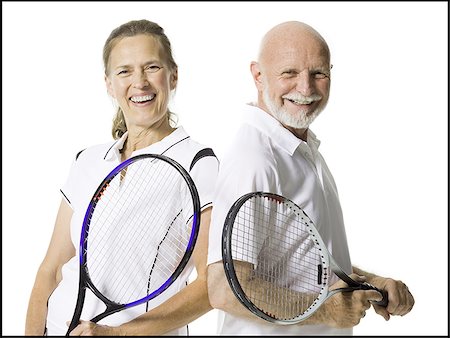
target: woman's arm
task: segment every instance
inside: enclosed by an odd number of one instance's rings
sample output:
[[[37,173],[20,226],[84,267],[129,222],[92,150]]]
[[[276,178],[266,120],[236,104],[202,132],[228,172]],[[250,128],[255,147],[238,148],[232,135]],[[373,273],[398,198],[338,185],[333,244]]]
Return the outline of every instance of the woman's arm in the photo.
[[[73,335],[161,335],[183,326],[191,322],[212,309],[208,299],[207,291],[206,266],[209,228],[211,212],[212,208],[208,208],[201,213],[201,221],[199,233],[193,254],[197,275],[196,279],[165,302],[146,313],[128,322],[116,327],[95,324],[88,321],[83,321],[70,333]]]
[[[71,208],[64,199],[62,199],[58,212],[51,240],[46,255],[39,268],[36,277],[29,301],[26,319],[25,331],[25,335],[43,335],[45,331],[46,318],[47,314],[47,302],[49,297],[57,286],[61,279],[61,269],[62,265],[75,255],[75,249],[71,241],[70,234],[70,221],[73,213]]]

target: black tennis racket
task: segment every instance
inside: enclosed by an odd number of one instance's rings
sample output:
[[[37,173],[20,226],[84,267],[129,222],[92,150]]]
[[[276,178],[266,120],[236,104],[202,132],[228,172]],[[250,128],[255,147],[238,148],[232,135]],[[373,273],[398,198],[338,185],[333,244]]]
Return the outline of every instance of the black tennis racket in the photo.
[[[66,336],[78,325],[83,308],[87,288],[106,305],[106,309],[89,320],[95,323],[111,314],[149,301],[164,292],[176,279],[185,267],[193,251],[198,234],[200,222],[200,201],[195,185],[187,171],[178,163],[172,159],[163,155],[145,154],[130,158],[119,165],[104,179],[93,196],[85,215],[81,233],[79,252],[80,266],[79,291],[75,311]]]
[[[361,283],[353,280],[339,267],[328,250],[314,224],[301,208],[289,199],[279,195],[262,192],[253,192],[240,197],[230,209],[224,225],[222,247],[223,263],[227,279],[232,290],[240,302],[255,315],[270,322],[282,324],[295,324],[309,317],[330,297],[338,292],[375,289],[383,295],[382,301],[373,303],[383,306],[387,306],[387,293],[365,282]],[[332,272],[348,284],[348,287],[333,290],[329,289]]]

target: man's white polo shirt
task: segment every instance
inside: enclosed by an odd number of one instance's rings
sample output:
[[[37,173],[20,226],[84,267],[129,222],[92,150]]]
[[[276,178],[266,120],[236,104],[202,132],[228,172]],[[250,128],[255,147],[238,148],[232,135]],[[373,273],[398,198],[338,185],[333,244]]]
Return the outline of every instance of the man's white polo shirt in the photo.
[[[240,196],[253,191],[262,191],[274,193],[287,197],[302,207],[315,224],[328,248],[340,266],[348,273],[352,271],[342,214],[336,186],[330,171],[318,150],[320,142],[309,129],[307,142],[302,141],[284,127],[268,113],[254,106],[246,105],[243,112],[244,123],[238,131],[230,147],[221,161],[214,197],[209,241],[208,264],[222,260],[221,240],[224,221],[230,207]],[[219,310],[219,334],[254,334],[258,335],[273,334],[291,334],[295,335],[314,334],[352,334],[352,329],[336,329],[322,325],[277,325],[266,322],[245,320]]]
[[[73,244],[76,249],[76,255],[62,267],[62,280],[48,300],[47,335],[65,335],[67,328],[66,322],[71,320],[74,311],[78,290],[79,268],[79,244],[81,228],[88,205],[99,184],[121,161],[120,151],[128,135],[124,134],[120,139],[116,141],[90,147],[79,153],[73,163],[67,180],[61,191],[64,197],[73,209],[73,214],[71,222],[71,236]],[[204,152],[205,147],[190,138],[182,127],[179,127],[162,140],[145,148],[133,152],[131,156],[147,153],[160,154],[166,155],[181,164],[190,174],[199,193],[202,210],[210,206],[212,202],[213,189],[218,171],[218,161],[211,151]],[[149,302],[149,309],[158,305],[186,286],[186,282],[194,266],[192,259],[179,278],[162,294]],[[115,326],[127,322],[145,312],[146,304],[142,304],[111,315],[103,319],[98,323]],[[88,320],[97,314],[102,313],[105,305],[94,296],[88,290],[81,319]],[[185,327],[168,333],[172,335],[185,335],[187,329]]]

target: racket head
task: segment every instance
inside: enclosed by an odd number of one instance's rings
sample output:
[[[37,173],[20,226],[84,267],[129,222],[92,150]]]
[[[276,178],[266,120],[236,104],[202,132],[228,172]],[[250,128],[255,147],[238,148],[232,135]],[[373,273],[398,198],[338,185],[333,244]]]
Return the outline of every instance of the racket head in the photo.
[[[152,154],[144,154],[130,158],[119,165],[107,175],[95,192],[87,209],[83,223],[80,239],[79,253],[80,267],[80,294],[84,294],[86,286],[107,305],[107,311],[91,320],[96,322],[105,316],[123,309],[147,302],[164,292],[177,278],[186,266],[192,254],[198,235],[200,223],[200,202],[197,189],[190,175],[178,162],[164,155]],[[82,308],[82,300],[78,300],[77,308]],[[79,318],[75,314],[73,322],[78,322]],[[78,309],[75,313],[82,311]]]
[[[294,324],[302,321],[312,315],[327,298],[330,276],[330,258],[324,243],[312,221],[303,210],[290,200],[280,195],[264,192],[253,192],[242,196],[231,207],[226,218],[223,230],[222,250],[224,270],[231,289],[241,303],[257,316],[270,322],[281,324]]]

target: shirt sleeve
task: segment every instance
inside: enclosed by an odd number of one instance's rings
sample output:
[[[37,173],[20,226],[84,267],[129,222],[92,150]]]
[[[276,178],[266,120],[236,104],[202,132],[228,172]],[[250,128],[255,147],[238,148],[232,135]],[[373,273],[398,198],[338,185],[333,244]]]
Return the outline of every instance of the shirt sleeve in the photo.
[[[230,208],[239,197],[250,192],[261,191],[272,191],[276,185],[276,180],[274,175],[273,164],[267,155],[257,151],[237,149],[235,148],[228,156],[221,160],[219,173],[215,189],[213,200],[214,207],[212,211],[209,237],[208,260],[209,264],[222,260],[222,234],[225,220]]]
[[[193,180],[197,189],[199,195],[201,210],[203,210],[212,205],[214,188],[218,173],[219,168],[219,164],[218,159],[214,156],[208,156],[202,158],[196,162],[190,173]]]
[[[75,192],[79,189],[79,185],[80,181],[79,178],[80,164],[81,160],[80,155],[87,149],[83,149],[77,153],[75,157],[72,162],[69,172],[68,176],[64,184],[60,190],[62,196],[70,206],[73,210],[75,206],[75,200],[77,195]]]
[[[76,176],[77,178],[78,166],[77,159],[73,159],[69,172],[68,177],[67,177],[65,182],[61,188],[60,191],[62,195],[62,196],[71,207],[73,210],[74,206],[75,190],[76,189],[77,181]]]

